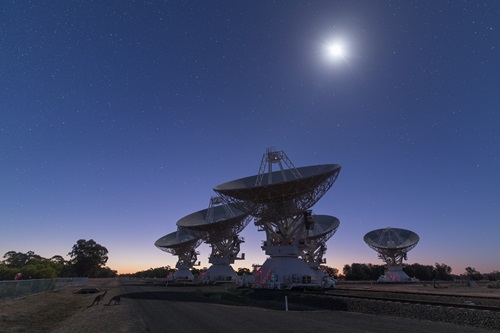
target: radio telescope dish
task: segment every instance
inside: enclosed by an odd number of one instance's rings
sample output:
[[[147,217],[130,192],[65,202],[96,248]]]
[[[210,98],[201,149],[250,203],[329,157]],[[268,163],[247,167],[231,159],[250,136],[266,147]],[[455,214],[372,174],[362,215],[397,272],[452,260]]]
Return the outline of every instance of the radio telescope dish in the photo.
[[[410,282],[412,281],[403,270],[403,260],[407,260],[407,253],[415,247],[419,241],[419,236],[414,232],[409,230],[389,227],[387,228],[374,230],[368,233],[364,237],[365,243],[379,254],[379,258],[385,261],[387,265],[387,269],[385,274],[379,278],[379,282]]]
[[[261,178],[261,174],[224,183],[215,187],[214,190],[222,197],[224,201],[237,207],[242,210],[247,212],[258,218],[270,219],[293,216],[299,214],[313,206],[330,188],[333,184],[338,176],[341,167],[336,164],[328,164],[304,167],[294,169],[301,174],[301,178],[295,178],[296,174],[290,170],[285,170],[272,172],[269,176]],[[259,178],[263,181],[257,186]]]
[[[324,215],[314,215],[316,222],[315,220],[314,228],[309,232],[308,239],[326,239],[327,240],[333,236],[337,230],[340,224],[340,220],[334,216]]]
[[[257,284],[266,288],[291,288],[295,286],[320,286],[316,274],[305,261],[300,258],[303,245],[307,238],[309,221],[305,216],[306,212],[329,190],[337,178],[341,168],[339,164],[327,164],[296,168],[283,151],[277,151],[271,146],[263,156],[259,170],[257,175],[239,179],[218,185],[214,189],[226,203],[256,217],[255,224],[260,231],[266,231],[266,240],[261,248],[270,256],[257,272]],[[273,171],[273,165],[279,166],[279,171]]]
[[[318,281],[322,281],[323,287],[334,287],[335,281],[326,274],[320,269],[321,264],[326,264],[326,258],[324,258],[327,248],[326,243],[336,232],[341,222],[336,217],[327,215],[311,215],[313,223],[304,242],[299,247],[302,252],[301,256],[311,269],[316,272]]]
[[[203,238],[208,240],[213,237],[224,237],[223,233],[228,231],[238,233],[242,231],[248,223],[247,218],[250,215],[230,205],[219,204],[223,202],[217,200],[220,199],[216,197],[211,199],[209,208],[193,213],[182,218],[177,222],[177,226],[185,230],[190,234],[195,235],[200,238]],[[206,235],[210,233],[210,237]]]
[[[193,235],[202,239],[211,246],[212,251],[209,260],[212,265],[204,275],[202,282],[208,283],[225,282],[237,282],[238,278],[237,274],[230,265],[236,260],[240,260],[244,259],[244,253],[242,257],[238,257],[240,250],[240,244],[245,240],[237,235],[248,225],[251,218],[249,215],[230,205],[223,204],[219,197],[211,197],[209,208],[189,215],[181,219],[177,222],[177,226],[181,229]]]
[[[176,264],[177,271],[173,275],[173,281],[193,282],[194,277],[190,270],[195,265],[199,252],[194,250],[201,244],[202,240],[189,234],[182,230],[179,229],[175,232],[173,232],[162,237],[155,242],[155,246],[161,250],[174,255],[178,256],[178,260]]]

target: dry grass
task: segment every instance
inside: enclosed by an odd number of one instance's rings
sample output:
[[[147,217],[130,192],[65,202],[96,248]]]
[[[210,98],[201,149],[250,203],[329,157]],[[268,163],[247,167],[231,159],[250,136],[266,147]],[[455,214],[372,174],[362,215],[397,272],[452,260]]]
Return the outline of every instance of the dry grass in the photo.
[[[96,287],[103,291],[108,290],[106,297],[100,304],[89,308],[97,294],[73,294],[74,288],[67,288],[57,291],[28,297],[20,299],[0,302],[0,325],[2,333],[18,333],[22,332],[39,333],[45,333],[49,332],[58,333],[73,332],[71,333],[90,332],[140,332],[141,328],[137,325],[137,320],[133,321],[129,314],[128,304],[105,306],[114,295],[120,294],[119,282],[115,279],[91,279],[86,287]]]

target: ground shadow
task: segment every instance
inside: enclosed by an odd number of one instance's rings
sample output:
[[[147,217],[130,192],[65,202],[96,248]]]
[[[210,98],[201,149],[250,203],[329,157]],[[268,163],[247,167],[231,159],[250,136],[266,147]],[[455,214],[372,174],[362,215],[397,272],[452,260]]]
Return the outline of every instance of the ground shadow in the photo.
[[[333,310],[347,311],[347,305],[344,301],[327,297],[319,297],[316,295],[304,295],[303,293],[290,291],[277,291],[253,289],[242,289],[231,292],[224,292],[212,291],[201,288],[197,290],[170,290],[167,289],[163,291],[159,290],[134,292],[126,293],[120,295],[122,299],[134,299],[177,302],[194,302],[209,303],[242,306],[251,306],[270,309],[277,309],[282,310],[285,306],[285,298],[287,303],[289,311],[304,311]]]

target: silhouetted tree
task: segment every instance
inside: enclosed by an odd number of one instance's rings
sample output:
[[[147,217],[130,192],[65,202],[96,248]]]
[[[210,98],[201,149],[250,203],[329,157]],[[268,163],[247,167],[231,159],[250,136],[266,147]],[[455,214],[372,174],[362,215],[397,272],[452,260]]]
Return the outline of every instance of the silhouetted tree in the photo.
[[[55,255],[51,257],[50,260],[51,261],[57,264],[62,265],[66,264],[66,260],[61,256],[59,255]]]
[[[345,264],[343,268],[343,274],[346,279],[347,279],[347,276],[349,276],[351,272],[351,266],[347,264]]]
[[[124,274],[120,274],[120,276],[124,276],[138,278],[165,278],[171,273],[175,271],[175,269],[173,269],[168,265],[163,267],[151,268],[147,270],[135,272],[135,273]]]
[[[344,266],[343,272],[346,280],[358,281],[361,280],[369,280],[370,278],[370,274],[368,266],[366,264],[354,263],[351,266],[347,265]]]
[[[117,271],[112,269],[108,267],[100,267],[97,272],[95,276],[97,278],[109,278],[116,277],[117,275]]]
[[[386,266],[384,265],[374,265],[370,263],[371,264],[367,264],[367,271],[369,275],[369,280],[378,280],[380,276],[384,274],[386,269]]]
[[[405,265],[404,270],[407,275],[411,277],[414,277],[422,281],[432,281],[434,278],[434,272],[435,268],[433,266],[429,265],[423,265],[416,263],[409,265]]]
[[[3,257],[4,259],[4,263],[10,268],[20,268],[34,262],[44,260],[41,256],[37,255],[32,251],[29,251],[26,253],[12,251],[8,251]]]
[[[453,279],[451,275],[452,269],[451,267],[443,263],[442,264],[436,263],[435,262],[434,275],[434,279],[438,280],[442,280],[444,281]]]
[[[434,279],[447,280],[453,279],[450,266],[443,264],[436,264],[436,267],[429,265],[423,265],[416,263],[411,265],[406,265],[403,269],[406,274],[411,277],[415,277],[423,281],[430,281]],[[346,280],[378,280],[379,277],[385,273],[386,267],[385,265],[362,264],[358,263],[354,263],[351,265],[344,265],[343,272]]]
[[[0,280],[13,280],[15,276],[15,275],[18,271],[18,269],[14,268],[9,268],[4,262],[0,263]]]
[[[88,277],[96,277],[98,272],[101,267],[104,267],[108,259],[108,250],[103,246],[97,243],[92,239],[88,240],[80,239],[73,247],[71,252],[67,253],[71,258],[72,273],[77,276]]]
[[[331,267],[324,265],[320,265],[320,269],[327,274],[332,277],[337,278],[338,278],[339,271],[337,268]]]
[[[251,275],[251,271],[247,268],[240,268],[242,267],[238,268],[237,272],[236,272],[238,276],[242,276],[243,274],[250,275]]]
[[[477,281],[482,279],[483,277],[481,273],[474,268],[470,267],[465,267],[466,275],[470,280]]]
[[[194,267],[192,268],[191,269],[191,273],[195,276],[200,276],[205,273],[208,269],[207,267],[203,267],[199,269],[195,267]],[[174,269],[173,271],[175,271]]]
[[[4,256],[5,259],[2,264],[0,275],[0,279],[13,279],[17,273],[21,273],[24,279],[54,278],[59,276],[62,269],[62,266],[51,260],[42,257],[36,254],[32,250],[25,253],[13,251],[9,251]]]
[[[500,272],[496,270],[490,273],[484,274],[483,273],[483,278],[492,281],[500,281]]]

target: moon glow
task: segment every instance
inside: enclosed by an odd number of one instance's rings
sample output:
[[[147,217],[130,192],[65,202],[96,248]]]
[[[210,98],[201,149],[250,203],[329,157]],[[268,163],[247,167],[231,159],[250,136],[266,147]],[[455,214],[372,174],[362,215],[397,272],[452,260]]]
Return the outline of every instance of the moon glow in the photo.
[[[327,53],[330,58],[337,59],[341,59],[345,58],[346,55],[345,50],[341,44],[335,43],[337,44],[330,44],[326,46]]]

